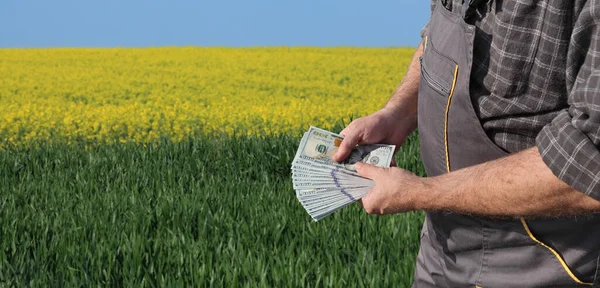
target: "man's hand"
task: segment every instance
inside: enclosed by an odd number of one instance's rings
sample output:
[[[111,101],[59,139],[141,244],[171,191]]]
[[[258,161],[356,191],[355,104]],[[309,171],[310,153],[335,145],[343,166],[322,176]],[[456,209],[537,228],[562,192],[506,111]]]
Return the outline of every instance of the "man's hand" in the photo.
[[[346,128],[342,130],[340,134],[345,137],[341,144],[337,153],[333,156],[333,160],[339,162],[343,161],[351,152],[356,145],[375,144],[380,143],[396,145],[396,150],[400,147],[406,138],[416,127],[416,117],[405,114],[399,109],[388,108],[384,108],[372,114],[352,121]]]
[[[416,129],[417,125],[417,113],[418,107],[417,103],[420,72],[420,63],[419,58],[423,53],[423,44],[421,43],[414,54],[406,74],[402,82],[397,88],[384,108],[368,116],[352,121],[340,134],[345,137],[336,155],[332,156],[334,161],[340,162],[347,158],[353,148],[358,144],[390,144],[395,145],[398,150],[406,138],[406,137]],[[395,166],[395,162],[391,165]]]
[[[370,192],[359,201],[367,213],[372,214],[391,214],[412,211],[418,209],[419,194],[423,185],[422,178],[408,171],[396,167],[388,168],[381,168],[360,162],[355,165],[356,170],[362,176],[374,180],[377,184]]]

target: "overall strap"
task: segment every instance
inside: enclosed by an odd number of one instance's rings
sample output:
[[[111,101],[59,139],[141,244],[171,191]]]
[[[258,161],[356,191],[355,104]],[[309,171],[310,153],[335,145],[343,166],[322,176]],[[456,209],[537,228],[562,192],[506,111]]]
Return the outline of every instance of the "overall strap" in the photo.
[[[478,6],[482,4],[486,0],[463,0],[462,13],[463,19],[466,20],[471,16],[472,16]]]

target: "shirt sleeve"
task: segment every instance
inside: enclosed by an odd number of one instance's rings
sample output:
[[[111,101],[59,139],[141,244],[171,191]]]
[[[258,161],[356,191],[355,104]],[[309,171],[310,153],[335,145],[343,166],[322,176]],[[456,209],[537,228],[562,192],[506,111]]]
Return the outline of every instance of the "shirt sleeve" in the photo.
[[[594,15],[600,15],[600,6],[593,4],[597,1],[588,1],[575,23],[568,53],[567,81],[568,101],[568,106],[555,117],[552,122],[545,126],[537,136],[536,143],[543,160],[557,177],[575,189],[588,195],[600,201],[600,24],[600,19],[594,19]]]

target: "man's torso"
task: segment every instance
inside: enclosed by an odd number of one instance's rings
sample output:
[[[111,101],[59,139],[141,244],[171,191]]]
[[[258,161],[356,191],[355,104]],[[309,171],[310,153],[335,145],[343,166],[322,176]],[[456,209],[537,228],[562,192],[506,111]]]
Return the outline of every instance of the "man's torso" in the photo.
[[[509,152],[515,152],[533,146],[538,132],[555,117],[560,110],[567,108],[568,87],[574,79],[567,79],[567,63],[569,56],[569,45],[577,14],[581,12],[581,1],[549,0],[551,1],[482,1],[470,21],[477,27],[475,33],[470,91],[474,107],[487,134],[498,146]],[[447,0],[445,4],[446,9],[459,13],[463,0]]]

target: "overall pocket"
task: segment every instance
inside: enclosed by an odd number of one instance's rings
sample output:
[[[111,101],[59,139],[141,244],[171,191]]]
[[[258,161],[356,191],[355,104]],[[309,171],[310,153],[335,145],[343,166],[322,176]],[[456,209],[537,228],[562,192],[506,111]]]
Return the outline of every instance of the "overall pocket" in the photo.
[[[441,96],[445,98],[449,97],[452,92],[453,87],[455,83],[455,75],[457,64],[453,61],[438,51],[436,49],[433,43],[431,43],[430,39],[427,39],[427,45],[423,54],[419,59],[421,67],[421,80],[428,86],[435,91]]]
[[[598,220],[589,219],[589,220],[580,219],[578,223],[588,228],[570,229],[576,225],[571,219],[535,220],[527,221],[521,217],[521,223],[530,241],[534,242],[538,248],[543,250],[547,255],[551,255],[554,259],[554,264],[558,264],[563,276],[567,276],[567,281],[583,286],[591,286],[597,276],[599,253],[594,237],[586,235],[586,229],[597,230],[598,224],[586,225],[581,221],[589,221],[594,222]],[[548,224],[547,221],[553,221]],[[580,251],[588,251],[583,253]]]
[[[555,227],[564,228],[562,224],[567,225],[569,221],[565,221],[561,224],[556,222],[543,224],[546,226],[540,226],[540,221],[549,221],[545,219],[531,220],[531,224],[521,219],[520,221],[508,220],[486,220],[486,225],[492,229],[487,238],[487,250],[485,262],[485,268],[479,279],[479,284],[484,287],[592,287],[598,254],[598,251],[593,252],[587,247],[581,244],[578,236],[568,241],[556,238],[562,231],[548,234],[548,229],[553,231]],[[561,229],[568,235],[574,234],[568,229]]]
[[[423,55],[420,58],[421,70],[421,74],[419,86],[418,112],[421,155],[428,176],[435,176],[448,172],[449,168],[447,123],[449,109],[456,83],[458,74],[458,66],[454,61],[438,52],[431,39],[426,39],[426,44]]]

